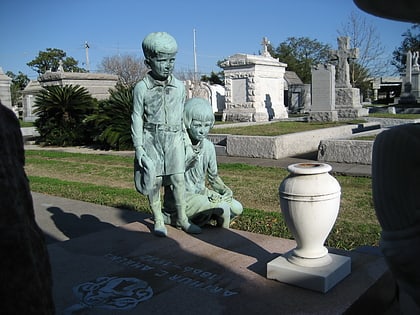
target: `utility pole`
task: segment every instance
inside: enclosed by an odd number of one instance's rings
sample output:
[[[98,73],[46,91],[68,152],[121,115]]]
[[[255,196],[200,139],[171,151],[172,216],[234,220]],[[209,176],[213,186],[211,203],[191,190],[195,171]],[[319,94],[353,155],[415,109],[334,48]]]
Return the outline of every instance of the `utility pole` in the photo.
[[[196,31],[197,30],[193,29],[193,47],[194,63],[194,82],[197,82],[197,73],[198,73],[197,69],[197,65],[196,50]]]
[[[87,71],[90,72],[89,57],[89,53],[88,51],[90,47],[87,41],[85,41],[85,45],[86,59],[86,63]]]

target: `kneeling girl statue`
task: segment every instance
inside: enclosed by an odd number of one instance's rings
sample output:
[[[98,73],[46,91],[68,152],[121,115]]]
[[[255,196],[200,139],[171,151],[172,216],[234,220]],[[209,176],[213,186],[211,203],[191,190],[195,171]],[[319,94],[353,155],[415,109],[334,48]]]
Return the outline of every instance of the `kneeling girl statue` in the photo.
[[[232,190],[226,186],[218,174],[216,155],[214,144],[206,137],[213,126],[215,120],[213,111],[210,103],[206,100],[202,98],[193,98],[186,101],[184,109],[184,123],[188,134],[191,141],[194,155],[191,162],[187,162],[185,175],[186,199],[186,215],[192,223],[201,226],[207,224],[210,220],[214,220],[218,226],[229,228],[231,220],[242,213],[243,209],[242,204],[233,198]],[[164,209],[165,224],[174,224],[176,215],[171,198],[171,186],[166,186]]]

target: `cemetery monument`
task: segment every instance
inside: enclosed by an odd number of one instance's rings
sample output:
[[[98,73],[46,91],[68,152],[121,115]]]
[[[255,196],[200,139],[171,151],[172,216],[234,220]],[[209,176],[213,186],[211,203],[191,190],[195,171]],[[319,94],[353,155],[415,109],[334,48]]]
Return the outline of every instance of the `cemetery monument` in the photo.
[[[324,243],[336,220],[340,206],[341,187],[337,180],[328,173],[333,169],[329,164],[312,162],[292,164],[288,166],[289,176],[282,181],[279,187],[280,208],[288,228],[292,234],[297,245],[293,250],[278,257],[267,263],[267,278],[309,289],[325,293],[350,274],[351,270],[351,257],[329,253]]]
[[[7,108],[12,109],[11,90],[10,91],[11,85],[11,81],[13,80],[4,73],[2,68],[0,66],[0,100],[4,106],[9,107]]]
[[[270,56],[268,49],[269,42],[265,37],[262,42],[263,50],[261,55],[237,54],[231,56],[222,62],[220,66],[224,69],[225,79],[225,108],[222,119],[226,121],[256,122],[267,121],[274,119],[287,118],[288,114],[284,104],[284,78],[285,70],[287,65]]]
[[[225,108],[225,90],[224,86],[216,84],[210,84],[207,82],[199,81],[201,82],[196,82],[189,80],[185,81],[187,100],[194,97],[198,97],[203,98],[209,101],[212,107],[215,116],[222,116],[223,112]]]
[[[311,102],[310,97],[310,84],[304,84],[295,72],[291,71],[286,71],[284,76],[285,80],[285,89],[284,91],[286,104],[289,113],[299,113],[306,112],[310,106]]]
[[[403,105],[414,105],[420,103],[420,67],[418,61],[419,56],[419,52],[417,51],[413,53],[410,51],[408,51],[406,57],[406,68],[405,75],[403,80],[402,91],[401,95],[398,101],[398,104]]]
[[[360,92],[359,88],[353,88],[350,82],[350,76],[349,61],[353,60],[358,58],[358,48],[349,49],[349,37],[338,37],[337,41],[338,43],[338,50],[331,51],[331,60],[337,64],[336,70],[335,103],[335,108],[338,112],[338,118],[355,118],[368,115],[368,110],[361,107]]]
[[[39,82],[42,87],[54,85],[58,85],[62,86],[67,85],[79,85],[86,88],[89,92],[93,98],[100,100],[107,99],[109,96],[109,89],[114,88],[117,83],[118,79],[117,75],[101,73],[87,73],[65,72],[60,66],[57,71],[53,72],[52,71],[48,71],[40,76],[38,79]]]
[[[35,100],[36,95],[42,88],[38,80],[30,80],[29,82],[22,92],[23,114],[23,118],[22,116],[23,121],[28,122],[34,122],[37,118],[37,117],[34,112]]]
[[[223,182],[217,173],[216,153],[213,143],[206,138],[214,123],[214,113],[208,98],[192,97],[184,104],[186,97],[186,90],[184,84],[173,76],[174,62],[178,47],[174,38],[166,32],[155,32],[146,36],[142,44],[146,64],[151,70],[134,88],[134,100],[131,131],[135,149],[134,180],[137,191],[147,196],[154,219],[154,234],[158,236],[167,236],[166,223],[182,228],[186,233],[199,234],[202,226],[212,219],[216,220],[218,226],[229,227],[230,219],[242,213],[242,205],[232,197],[232,192]],[[161,194],[162,186],[164,186],[164,203],[162,209]],[[206,188],[207,179],[212,189]],[[201,92],[208,92],[205,88]]]
[[[196,157],[192,166],[188,166],[185,173],[186,187],[185,199],[186,201],[186,215],[193,223],[201,227],[214,220],[217,226],[229,229],[231,220],[242,213],[243,207],[238,201],[234,199],[232,190],[226,185],[218,174],[216,151],[213,143],[207,137],[209,132],[213,126],[215,121],[215,117],[210,103],[206,99],[195,97],[186,101],[184,111],[184,123]],[[165,190],[164,217],[166,224],[176,225],[176,218],[177,216],[171,188],[166,185]]]
[[[178,49],[175,39],[166,32],[155,32],[146,36],[142,43],[142,48],[146,65],[151,69],[142,80],[135,85],[134,92],[134,99],[131,130],[135,153],[134,172],[135,187],[142,194],[148,197],[150,207],[154,217],[154,235],[167,237],[167,230],[164,223],[161,200],[161,187],[171,185],[177,217],[176,224],[188,233],[197,234],[201,233],[201,228],[190,222],[186,214],[185,189],[185,182],[184,175],[187,150],[194,159],[191,143],[185,143],[189,139],[186,135],[183,123],[183,111],[186,94],[184,84],[172,75],[175,59]]]
[[[335,66],[329,64],[315,66],[311,69],[312,79],[312,103],[309,118],[310,121],[338,121],[338,113],[335,107],[336,98],[335,89]]]
[[[55,85],[63,86],[68,85],[79,85],[87,89],[93,98],[100,100],[107,99],[110,95],[109,90],[114,88],[118,81],[118,75],[99,73],[65,72],[60,62],[60,65],[57,71],[49,71],[39,76],[38,80],[31,80],[22,92],[23,98],[23,120],[32,122],[36,120],[37,116],[33,113],[34,107],[34,102],[36,95],[43,87]]]

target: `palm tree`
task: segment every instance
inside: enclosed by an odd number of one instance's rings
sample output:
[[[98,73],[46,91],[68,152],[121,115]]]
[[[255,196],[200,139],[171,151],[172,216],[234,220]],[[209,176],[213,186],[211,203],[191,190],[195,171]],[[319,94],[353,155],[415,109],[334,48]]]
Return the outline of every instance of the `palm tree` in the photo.
[[[109,147],[117,150],[132,149],[133,147],[131,135],[131,116],[133,108],[133,87],[126,87],[119,85],[116,90],[111,90],[109,99],[100,103],[97,112],[87,117],[86,121],[95,121],[96,126],[100,131],[99,140],[104,141]]]
[[[58,145],[62,146],[73,145],[79,145],[89,143],[89,138],[88,127],[84,121],[87,115],[91,114],[96,106],[96,100],[92,98],[87,89],[78,85],[67,85],[63,86],[47,86],[36,96],[34,112],[39,116],[35,123],[40,135],[38,141],[46,145]]]

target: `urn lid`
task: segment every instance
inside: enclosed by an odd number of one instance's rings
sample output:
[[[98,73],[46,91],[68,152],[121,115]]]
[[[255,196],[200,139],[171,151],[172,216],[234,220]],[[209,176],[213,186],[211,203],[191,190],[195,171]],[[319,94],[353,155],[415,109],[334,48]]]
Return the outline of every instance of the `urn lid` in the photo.
[[[323,163],[313,162],[309,162],[307,163],[300,163],[292,164],[287,167],[288,171],[295,174],[308,175],[315,174],[319,174],[328,172],[332,170],[332,168],[329,164]]]
[[[300,163],[289,165],[288,169],[291,174],[282,181],[279,188],[280,197],[284,199],[304,201],[316,201],[333,199],[339,197],[341,192],[341,188],[337,180],[327,172],[333,169],[330,165],[323,163],[312,162],[308,163]]]

